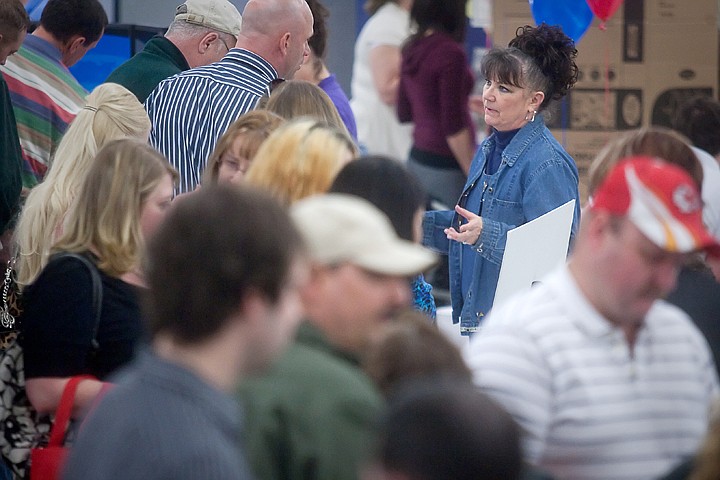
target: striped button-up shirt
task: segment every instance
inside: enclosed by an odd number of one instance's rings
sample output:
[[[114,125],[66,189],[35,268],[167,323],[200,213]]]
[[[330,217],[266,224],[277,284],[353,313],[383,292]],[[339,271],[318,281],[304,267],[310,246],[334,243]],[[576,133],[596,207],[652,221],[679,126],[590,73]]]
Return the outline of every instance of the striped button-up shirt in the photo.
[[[466,358],[474,373],[476,382],[510,412],[525,430],[526,459],[543,468],[555,478],[579,480],[647,480],[657,478],[698,448],[708,426],[708,409],[718,392],[718,382],[713,361],[706,341],[684,312],[662,301],[657,301],[647,314],[631,352],[622,330],[602,317],[587,300],[567,269],[563,268],[529,291],[509,300],[492,311],[466,350]]]
[[[260,98],[269,93],[269,83],[278,77],[276,70],[263,58],[248,50],[233,48],[221,61],[205,66],[191,69],[169,78],[160,83],[146,100],[145,106],[152,124],[150,143],[168,158],[171,164],[178,170],[180,177],[177,193],[192,191],[198,184],[207,161],[219,138],[233,121],[243,114],[253,109]]]

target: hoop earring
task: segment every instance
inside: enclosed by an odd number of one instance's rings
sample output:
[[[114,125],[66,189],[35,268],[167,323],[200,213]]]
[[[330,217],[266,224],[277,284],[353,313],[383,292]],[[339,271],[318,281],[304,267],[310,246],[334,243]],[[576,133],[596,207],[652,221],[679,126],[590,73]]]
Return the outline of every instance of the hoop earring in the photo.
[[[532,115],[529,121],[532,122],[534,122],[536,115],[537,111],[535,110],[533,110]]]

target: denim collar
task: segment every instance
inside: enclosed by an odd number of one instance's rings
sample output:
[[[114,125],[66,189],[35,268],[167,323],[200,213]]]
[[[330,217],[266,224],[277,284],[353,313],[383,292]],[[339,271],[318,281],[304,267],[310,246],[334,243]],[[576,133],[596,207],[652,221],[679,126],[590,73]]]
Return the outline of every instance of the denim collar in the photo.
[[[508,167],[512,167],[538,135],[542,135],[546,129],[544,119],[542,114],[537,114],[533,122],[529,122],[519,130],[511,142],[503,151],[502,156]],[[485,148],[489,151],[490,146],[489,141]],[[489,139],[494,143],[494,138]]]

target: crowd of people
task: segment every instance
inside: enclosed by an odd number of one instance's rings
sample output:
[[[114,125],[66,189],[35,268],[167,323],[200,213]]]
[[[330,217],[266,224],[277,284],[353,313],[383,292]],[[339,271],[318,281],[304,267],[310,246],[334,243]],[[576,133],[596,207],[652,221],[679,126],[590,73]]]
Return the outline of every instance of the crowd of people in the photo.
[[[483,57],[476,80],[462,47],[466,22],[465,0],[368,0],[369,19],[357,39],[350,101],[324,61],[331,40],[326,23],[330,11],[318,0],[249,0],[241,14],[228,0],[188,0],[177,6],[170,26],[89,93],[67,70],[100,40],[109,20],[98,0],[48,0],[38,24],[32,25],[21,0],[0,0],[0,225],[5,271],[1,315],[6,339],[0,359],[0,478],[29,478],[36,452],[47,446],[54,415],[76,381],[67,456],[58,473],[64,479],[130,478],[438,480],[442,479],[707,480],[720,478],[720,323],[720,102],[698,97],[677,108],[675,129],[648,127],[618,135],[597,153],[586,179],[545,123],[551,104],[567,95],[578,79],[576,44],[556,25],[521,26],[507,47],[496,46]],[[493,306],[508,232],[574,199],[568,260],[535,286]],[[453,320],[470,340],[464,350],[435,325],[438,302],[429,272],[445,274]],[[477,133],[471,112],[481,115],[489,131]],[[590,198],[583,204],[578,189],[585,180]],[[448,269],[436,269],[444,255]],[[471,94],[481,80],[482,95]]]

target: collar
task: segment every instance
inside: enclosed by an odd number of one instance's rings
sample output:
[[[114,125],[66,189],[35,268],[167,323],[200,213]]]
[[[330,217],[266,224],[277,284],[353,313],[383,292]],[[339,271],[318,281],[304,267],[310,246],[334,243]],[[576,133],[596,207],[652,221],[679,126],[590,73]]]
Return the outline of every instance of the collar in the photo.
[[[584,295],[566,265],[563,265],[550,276],[546,281],[554,296],[562,299],[562,303],[568,311],[570,320],[582,331],[588,336],[597,338],[614,335],[618,332],[622,333],[620,328],[611,323],[594,308]]]
[[[22,46],[51,59],[58,63],[62,63],[62,54],[60,50],[49,42],[35,35],[29,34],[31,35],[27,35]]]
[[[546,130],[544,119],[542,114],[538,112],[534,122],[529,122],[521,128],[517,132],[512,139],[503,152],[503,157],[509,167],[512,167],[519,157],[523,155],[533,141]],[[493,142],[497,141],[496,137],[497,131],[491,138]],[[487,148],[490,148],[489,141]]]
[[[262,73],[267,76],[270,81],[279,77],[279,75],[275,68],[269,62],[259,55],[249,50],[241,48],[231,48],[222,60],[229,60],[233,63],[241,62],[250,64],[256,68]]]
[[[231,432],[234,437],[241,428],[241,413],[239,405],[231,395],[209,384],[196,374],[182,366],[164,359],[155,354],[150,348],[145,348],[139,352],[137,360],[138,364],[137,370],[157,384],[168,390],[172,390],[178,395],[185,397],[200,407],[225,431]]]
[[[156,35],[148,41],[142,51],[144,52],[155,54],[163,54],[168,56],[178,63],[177,67],[184,71],[190,69],[190,67],[185,57],[178,47],[171,41],[162,35]]]
[[[304,321],[299,327],[297,332],[296,339],[296,343],[315,349],[323,351],[335,357],[350,363],[356,367],[360,364],[359,358],[355,355],[347,351],[338,348],[332,345],[322,331],[317,327],[308,321]]]

